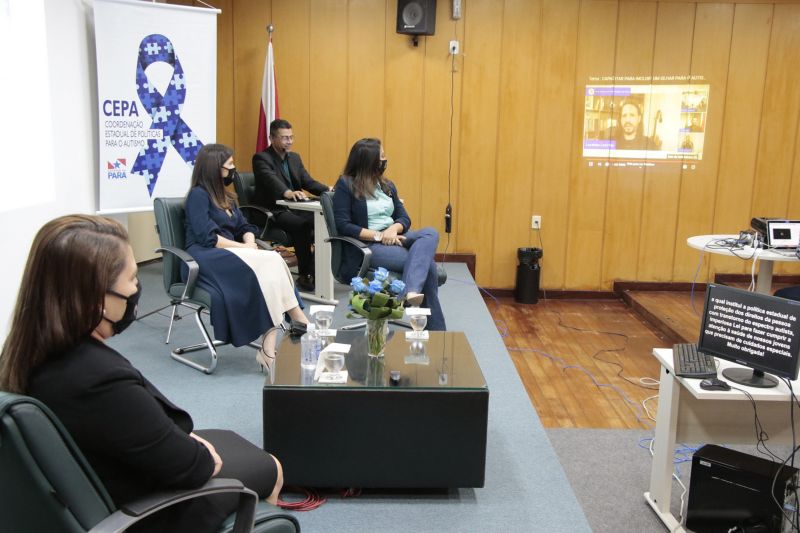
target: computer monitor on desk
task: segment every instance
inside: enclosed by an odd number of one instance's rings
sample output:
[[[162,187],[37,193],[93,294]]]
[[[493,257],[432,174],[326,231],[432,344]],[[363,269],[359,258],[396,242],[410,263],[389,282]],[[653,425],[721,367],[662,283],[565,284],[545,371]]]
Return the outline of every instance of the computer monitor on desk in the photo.
[[[800,347],[800,302],[793,301],[716,284],[709,284],[707,288],[705,307],[698,350],[750,368],[730,368],[723,370],[722,374],[727,380],[747,386],[766,388],[778,386],[776,376],[793,380],[797,379]]]

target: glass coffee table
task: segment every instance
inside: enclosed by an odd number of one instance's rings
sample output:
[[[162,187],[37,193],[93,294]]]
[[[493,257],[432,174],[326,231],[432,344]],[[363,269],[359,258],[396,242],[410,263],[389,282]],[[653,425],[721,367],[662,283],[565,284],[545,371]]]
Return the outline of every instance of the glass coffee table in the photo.
[[[405,339],[405,331],[390,332],[384,359],[367,356],[364,330],[338,332],[335,341],[352,345],[344,363],[349,379],[343,384],[321,384],[314,381],[314,370],[303,369],[300,364],[300,341],[286,337],[278,347],[274,382],[266,378],[263,393],[264,449],[278,458],[283,465],[285,484],[318,487],[411,488],[483,487],[484,481],[489,390],[466,336],[460,332],[430,332],[428,341],[411,342]],[[399,381],[390,380],[391,371],[399,372]]]

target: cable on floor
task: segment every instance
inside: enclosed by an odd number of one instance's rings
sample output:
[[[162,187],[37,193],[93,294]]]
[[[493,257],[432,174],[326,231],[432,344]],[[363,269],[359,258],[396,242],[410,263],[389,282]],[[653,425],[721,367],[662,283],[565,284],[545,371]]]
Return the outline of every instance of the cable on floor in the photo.
[[[286,501],[279,498],[277,504],[282,509],[301,512],[314,510],[327,502],[327,498],[321,496],[319,492],[313,488],[293,487],[286,487],[283,492],[294,493],[298,493],[302,495],[303,499],[295,501]]]

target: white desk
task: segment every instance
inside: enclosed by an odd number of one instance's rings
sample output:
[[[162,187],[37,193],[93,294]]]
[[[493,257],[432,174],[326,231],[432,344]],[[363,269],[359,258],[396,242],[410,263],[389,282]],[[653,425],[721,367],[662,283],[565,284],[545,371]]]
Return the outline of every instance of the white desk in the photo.
[[[660,382],[652,464],[649,491],[644,493],[645,499],[670,531],[685,531],[670,510],[674,452],[676,442],[756,445],[753,406],[745,394],[738,390],[722,391],[706,391],[700,388],[700,380],[676,377],[673,372],[672,349],[654,349],[653,354],[661,364]],[[788,387],[782,380],[777,388],[761,389],[732,384],[749,392],[756,401],[759,419],[769,436],[769,443],[792,443],[791,426],[789,422],[790,396]],[[723,369],[740,366],[718,359],[720,376]],[[800,380],[791,382],[796,394],[800,391]],[[795,423],[800,422],[800,409],[795,408]]]
[[[278,199],[277,204],[301,211],[311,211],[314,215],[315,277],[315,290],[313,294],[304,292],[299,293],[306,299],[322,303],[337,305],[338,301],[334,299],[334,281],[331,269],[331,251],[330,244],[325,241],[329,236],[320,201],[292,202]]]
[[[739,235],[701,235],[688,238],[686,243],[691,247],[706,252],[749,260],[760,261],[756,287],[756,292],[764,294],[771,294],[771,289],[773,266],[774,261],[799,261],[792,250],[777,251],[769,249],[756,249],[746,246],[733,252],[726,248],[707,248],[708,244],[721,239],[736,239]]]

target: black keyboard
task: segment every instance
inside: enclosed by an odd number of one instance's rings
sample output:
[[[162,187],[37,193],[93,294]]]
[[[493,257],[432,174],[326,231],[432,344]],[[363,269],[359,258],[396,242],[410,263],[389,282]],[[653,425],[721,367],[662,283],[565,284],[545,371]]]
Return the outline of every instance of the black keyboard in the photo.
[[[682,377],[702,379],[713,378],[717,377],[717,371],[714,358],[713,356],[698,351],[697,344],[691,343],[685,344],[675,344],[673,347],[673,362],[675,375]]]

